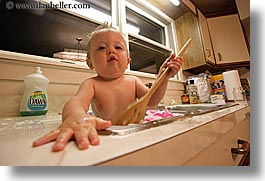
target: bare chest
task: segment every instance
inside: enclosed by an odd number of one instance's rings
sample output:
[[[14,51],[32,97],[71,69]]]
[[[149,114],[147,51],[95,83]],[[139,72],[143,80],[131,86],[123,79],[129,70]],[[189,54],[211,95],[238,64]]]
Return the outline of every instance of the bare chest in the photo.
[[[136,89],[134,84],[129,82],[130,83],[116,84],[111,85],[109,84],[102,84],[95,86],[95,95],[93,100],[96,111],[98,116],[103,118],[106,119],[111,119],[111,120],[115,119],[120,116],[120,114],[128,105],[136,100]]]

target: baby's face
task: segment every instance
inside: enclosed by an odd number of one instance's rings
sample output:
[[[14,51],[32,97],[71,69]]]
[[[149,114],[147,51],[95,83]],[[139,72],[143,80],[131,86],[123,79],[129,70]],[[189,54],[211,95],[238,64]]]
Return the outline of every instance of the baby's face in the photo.
[[[124,73],[128,65],[129,61],[126,45],[122,36],[120,33],[113,30],[103,30],[93,35],[90,46],[90,59],[88,59],[88,64],[90,67],[95,69],[98,75],[104,78],[116,78],[121,77]]]

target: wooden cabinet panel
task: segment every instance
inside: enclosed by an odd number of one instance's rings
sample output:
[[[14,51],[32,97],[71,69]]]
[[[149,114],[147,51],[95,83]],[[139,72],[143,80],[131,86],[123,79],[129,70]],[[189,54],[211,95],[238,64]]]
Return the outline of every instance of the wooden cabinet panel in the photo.
[[[218,64],[220,64],[231,63],[249,61],[250,60],[248,51],[245,39],[239,18],[237,14],[233,15],[231,15],[212,18],[209,18],[208,21],[209,28],[214,50],[217,65]]]
[[[176,30],[178,45],[180,47],[186,42],[188,38],[192,38],[193,40],[191,47],[183,54],[184,61],[182,69],[195,74],[201,73],[207,70],[211,70],[212,73],[225,70],[225,67],[231,67],[249,66],[250,60],[249,51],[238,14],[223,16],[216,17],[207,19],[198,9],[197,11],[197,16],[193,13],[191,11],[186,13],[175,20]]]
[[[214,52],[213,51],[210,35],[209,31],[206,17],[199,11],[198,12],[198,18],[201,31],[202,38],[203,42],[204,53],[205,55],[206,61],[212,64],[215,64]]]
[[[205,60],[200,33],[200,31],[197,18],[192,12],[189,12],[175,20],[176,30],[178,45],[180,47],[182,47],[186,41],[190,38],[192,38],[192,42],[190,47],[186,50],[183,56],[184,60],[182,68],[184,70],[189,69],[200,66],[205,64]]]

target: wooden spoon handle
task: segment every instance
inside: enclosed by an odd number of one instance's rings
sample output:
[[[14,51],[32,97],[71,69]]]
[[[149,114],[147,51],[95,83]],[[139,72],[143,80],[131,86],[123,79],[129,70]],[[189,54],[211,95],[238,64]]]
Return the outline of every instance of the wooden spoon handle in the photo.
[[[192,39],[190,38],[184,45],[180,51],[179,51],[177,56],[182,56],[185,51],[189,46],[191,43]]]
[[[155,82],[146,95],[147,96],[151,96],[156,90],[164,80],[170,71],[171,70],[167,67],[161,75]],[[185,51],[189,46],[191,43],[192,39],[190,38],[184,45],[178,53],[177,56],[182,56]]]

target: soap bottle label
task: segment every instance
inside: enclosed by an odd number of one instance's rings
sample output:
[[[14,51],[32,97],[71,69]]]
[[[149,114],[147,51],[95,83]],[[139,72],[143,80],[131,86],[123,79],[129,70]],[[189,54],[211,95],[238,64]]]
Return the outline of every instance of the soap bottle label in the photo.
[[[196,104],[200,103],[198,92],[197,87],[195,86],[190,86],[190,91],[189,89],[190,93],[189,94],[190,104]]]
[[[47,99],[45,93],[41,91],[37,91],[33,92],[30,96],[28,100],[28,104],[27,104],[29,109],[32,110],[44,110],[47,106]]]

